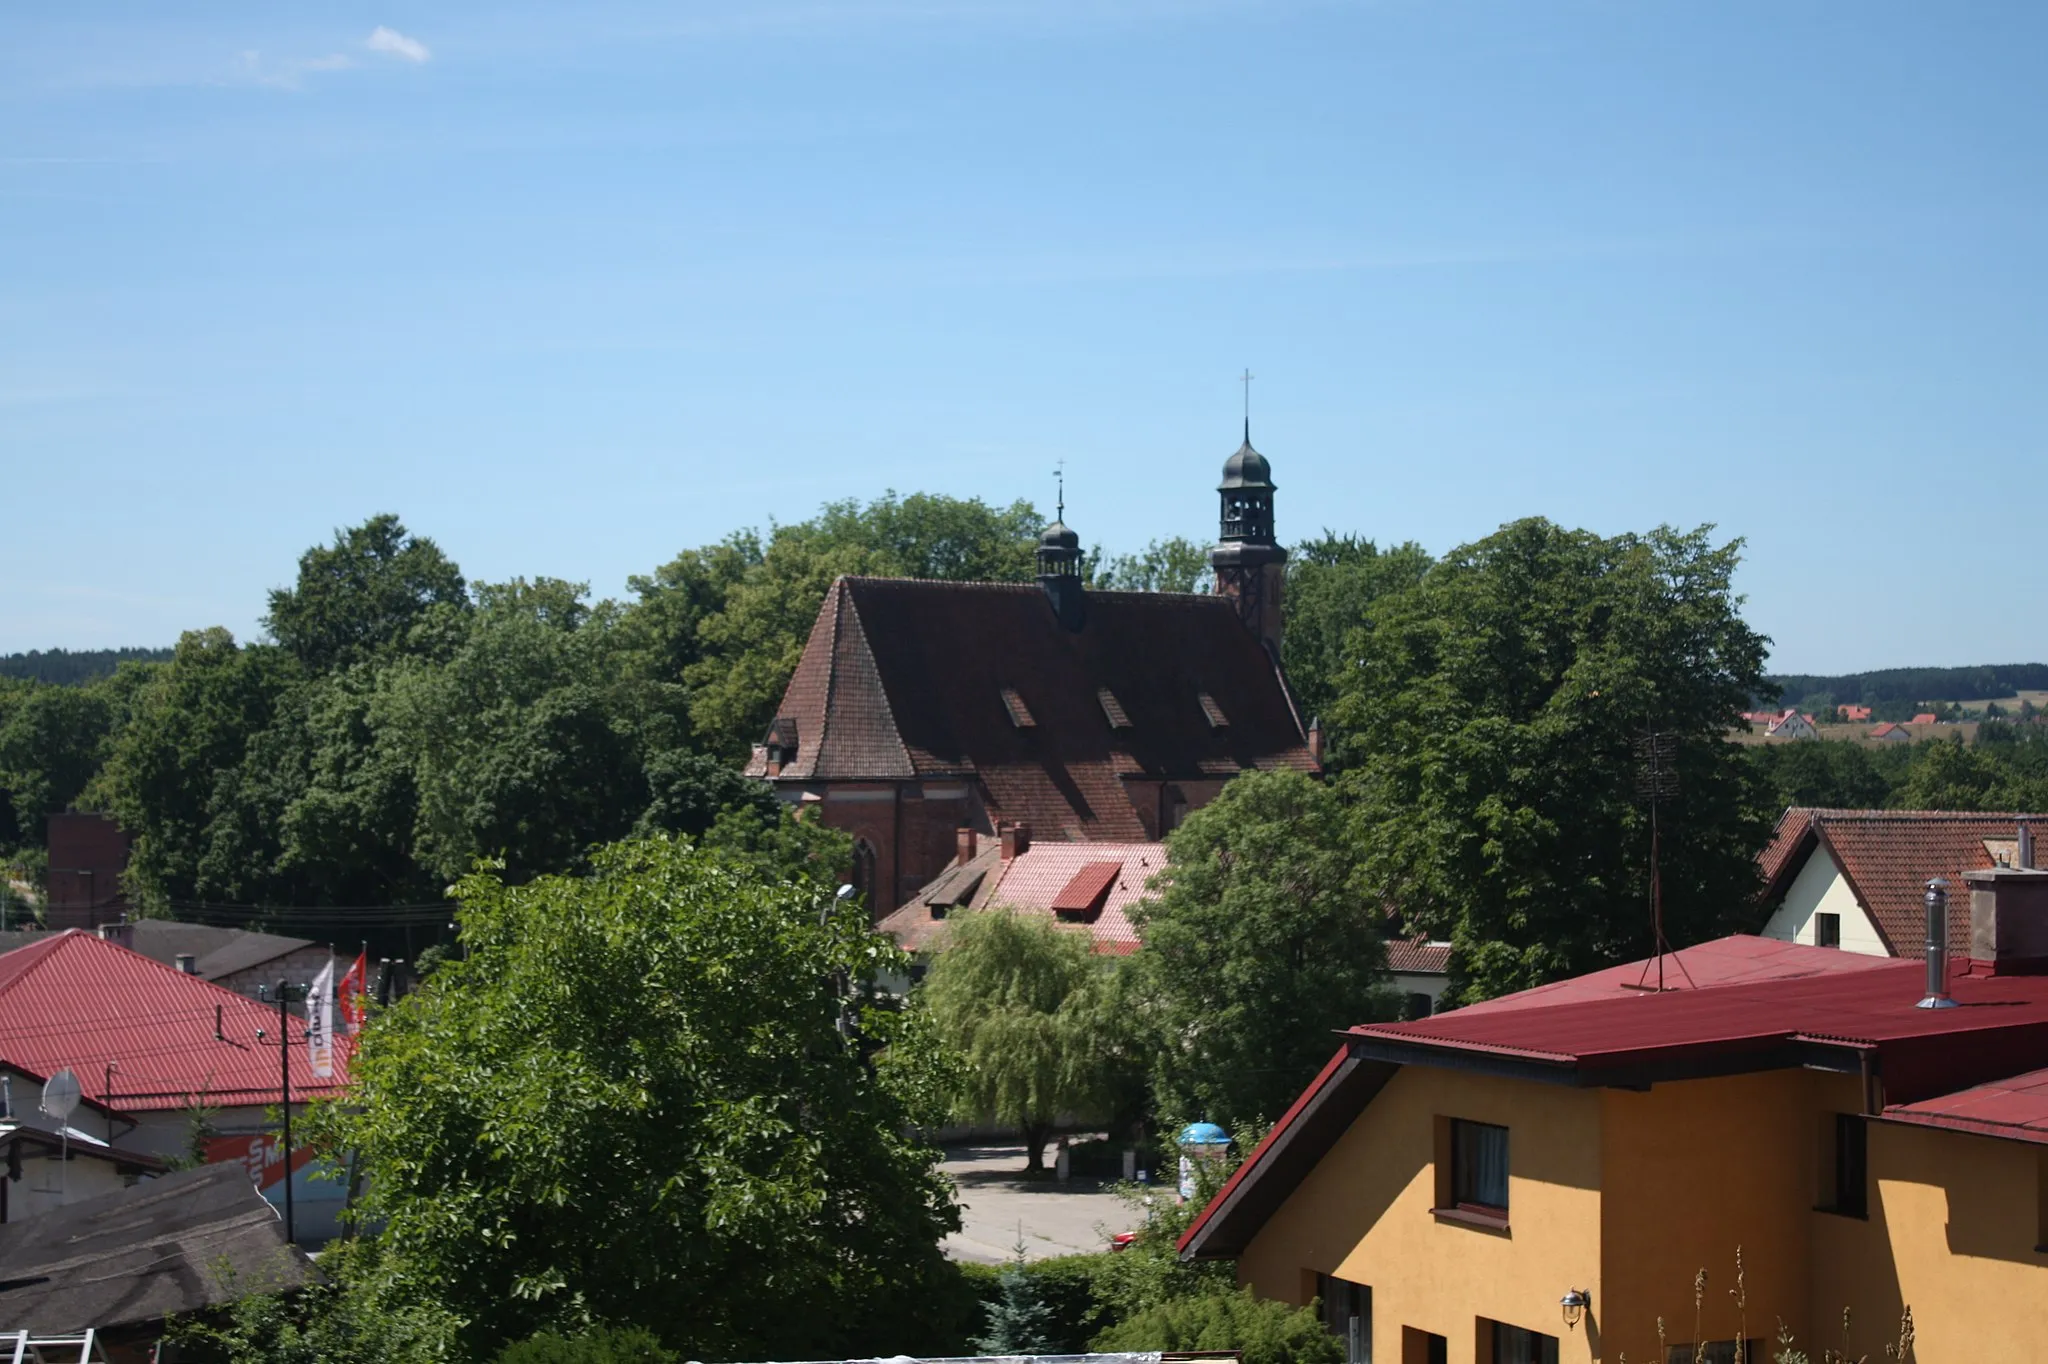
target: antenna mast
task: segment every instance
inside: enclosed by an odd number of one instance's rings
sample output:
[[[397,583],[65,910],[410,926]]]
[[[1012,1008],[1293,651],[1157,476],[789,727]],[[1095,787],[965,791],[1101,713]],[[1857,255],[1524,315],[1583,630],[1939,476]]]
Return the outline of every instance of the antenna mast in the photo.
[[[1653,963],[1647,961],[1636,988],[1666,991],[1664,960],[1669,953],[1690,987],[1695,984],[1670,943],[1663,926],[1660,865],[1661,835],[1659,814],[1661,803],[1678,795],[1677,763],[1678,741],[1675,732],[1646,730],[1633,742],[1636,797],[1649,805],[1651,830],[1649,869],[1649,895],[1656,985],[1647,984]]]

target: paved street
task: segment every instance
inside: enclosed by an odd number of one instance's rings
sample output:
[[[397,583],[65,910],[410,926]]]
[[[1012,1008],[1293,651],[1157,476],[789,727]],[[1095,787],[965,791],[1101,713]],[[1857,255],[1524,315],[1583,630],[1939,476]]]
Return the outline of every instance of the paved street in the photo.
[[[941,1169],[957,1183],[964,1227],[944,1242],[945,1254],[955,1259],[997,1263],[1009,1260],[1021,1236],[1027,1260],[1107,1248],[1111,1234],[1133,1228],[1139,1219],[1127,1205],[1105,1190],[1103,1181],[1075,1178],[1065,1183],[1020,1177],[1025,1159],[1021,1145],[984,1145],[948,1147]]]

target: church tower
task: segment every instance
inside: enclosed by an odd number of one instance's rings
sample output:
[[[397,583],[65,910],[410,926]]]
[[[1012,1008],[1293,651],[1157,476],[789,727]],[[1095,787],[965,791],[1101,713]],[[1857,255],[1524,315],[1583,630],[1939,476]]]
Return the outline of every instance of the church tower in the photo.
[[[1277,663],[1281,652],[1285,550],[1274,537],[1274,491],[1269,462],[1250,444],[1248,419],[1243,444],[1225,463],[1219,491],[1221,505],[1219,542],[1209,551],[1209,561],[1215,573],[1215,592],[1234,599],[1240,620],[1259,637]]]

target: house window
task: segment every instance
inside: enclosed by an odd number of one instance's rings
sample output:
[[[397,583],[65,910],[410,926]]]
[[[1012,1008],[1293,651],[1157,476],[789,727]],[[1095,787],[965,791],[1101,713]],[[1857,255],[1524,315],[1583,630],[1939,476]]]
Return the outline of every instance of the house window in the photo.
[[[1333,1336],[1345,1344],[1347,1364],[1371,1364],[1372,1348],[1371,1287],[1328,1275],[1317,1274],[1317,1291],[1323,1323]]]
[[[1448,1339],[1444,1336],[1404,1326],[1403,1335],[1402,1364],[1448,1364]]]
[[[1815,936],[1815,944],[1819,947],[1840,948],[1840,917],[1839,913],[1818,912],[1814,914]]]
[[[1867,1124],[1859,1114],[1825,1114],[1822,1121],[1821,1179],[1820,1184],[1823,1197],[1819,1210],[1860,1218],[1867,1216]]]
[[[1430,1017],[1432,1013],[1433,1003],[1431,996],[1425,992],[1409,992],[1404,995],[1402,1017],[1406,1020],[1417,1020]]]
[[[1458,1209],[1505,1217],[1508,1209],[1508,1129],[1502,1126],[1454,1119],[1451,1124],[1453,1202]]]
[[[1558,1364],[1558,1341],[1556,1337],[1502,1323],[1492,1323],[1492,1364]]]

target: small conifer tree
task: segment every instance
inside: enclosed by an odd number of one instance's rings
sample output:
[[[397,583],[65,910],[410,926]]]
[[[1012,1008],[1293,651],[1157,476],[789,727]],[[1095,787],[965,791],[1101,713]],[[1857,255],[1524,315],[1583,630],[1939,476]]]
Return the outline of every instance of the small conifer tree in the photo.
[[[987,1332],[974,1341],[975,1348],[986,1355],[1037,1355],[1054,1353],[1054,1347],[1049,1335],[1051,1314],[1026,1270],[1020,1224],[1019,1239],[1013,1248],[1013,1258],[998,1278],[998,1298],[985,1306]]]

